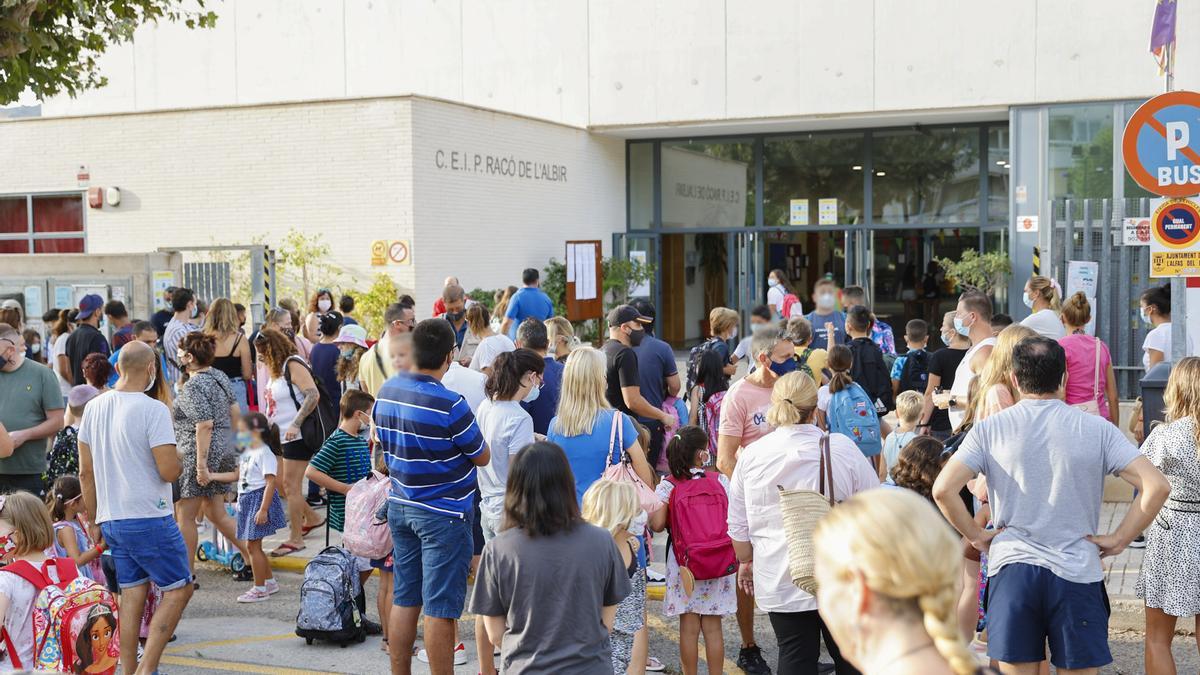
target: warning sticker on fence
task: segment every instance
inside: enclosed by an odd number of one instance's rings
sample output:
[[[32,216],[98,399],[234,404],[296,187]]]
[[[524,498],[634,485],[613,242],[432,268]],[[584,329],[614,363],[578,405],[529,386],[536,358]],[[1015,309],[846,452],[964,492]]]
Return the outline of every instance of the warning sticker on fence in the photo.
[[[1200,206],[1190,199],[1181,198],[1166,200],[1156,208],[1151,221],[1151,262],[1150,277],[1185,277],[1200,276]]]

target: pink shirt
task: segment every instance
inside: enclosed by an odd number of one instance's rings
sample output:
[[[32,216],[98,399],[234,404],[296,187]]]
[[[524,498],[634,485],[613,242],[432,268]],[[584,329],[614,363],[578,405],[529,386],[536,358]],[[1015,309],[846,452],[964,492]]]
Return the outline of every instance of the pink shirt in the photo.
[[[772,431],[766,420],[766,413],[769,406],[772,389],[755,384],[744,378],[730,387],[722,401],[718,433],[722,435],[741,438],[740,444],[743,448]]]
[[[1111,357],[1107,346],[1097,338],[1082,334],[1073,334],[1058,339],[1066,354],[1067,370],[1067,383],[1065,393],[1065,401],[1069,406],[1091,401],[1096,393],[1095,399],[1098,403],[1101,416],[1107,418],[1109,413],[1106,391],[1108,369],[1111,364]],[[1096,348],[1100,348],[1099,371],[1099,381],[1096,385]]]

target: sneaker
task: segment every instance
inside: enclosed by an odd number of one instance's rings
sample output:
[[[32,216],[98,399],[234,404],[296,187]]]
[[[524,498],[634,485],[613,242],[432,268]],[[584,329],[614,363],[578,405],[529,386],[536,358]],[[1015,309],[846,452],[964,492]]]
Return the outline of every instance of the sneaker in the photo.
[[[759,647],[756,645],[748,647],[742,647],[739,653],[736,665],[742,670],[749,675],[771,675],[771,669],[763,658]]]
[[[265,601],[270,598],[270,594],[266,591],[255,587],[237,597],[237,602],[242,603],[252,603]]]
[[[1144,549],[1146,545],[1145,539],[1143,535],[1139,535],[1129,544],[1129,548],[1136,549]]]
[[[234,573],[233,578],[235,581],[242,582],[253,581],[253,571],[249,566],[239,571]]]
[[[455,666],[466,665],[468,658],[464,643],[459,643],[454,652],[454,658],[453,662]],[[429,663],[428,655],[426,650],[423,648],[418,651],[417,659],[423,663]]]
[[[362,620],[364,630],[367,635],[374,636],[382,635],[383,631],[382,626],[378,623],[372,621],[364,617]]]
[[[652,586],[665,585],[666,581],[665,575],[656,571],[652,568],[646,567],[647,585]]]
[[[273,578],[266,580],[265,585],[266,590],[269,595],[274,595],[280,591],[280,587],[277,581]]]
[[[665,672],[665,665],[658,659],[652,656],[647,656],[647,664],[645,670],[648,672]]]

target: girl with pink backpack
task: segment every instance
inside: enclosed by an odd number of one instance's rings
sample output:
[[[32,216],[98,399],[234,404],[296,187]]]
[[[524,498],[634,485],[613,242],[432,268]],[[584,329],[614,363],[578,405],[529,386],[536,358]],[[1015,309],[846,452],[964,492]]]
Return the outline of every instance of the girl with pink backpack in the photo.
[[[704,633],[708,671],[712,674],[722,672],[724,653],[721,621],[723,616],[735,614],[737,607],[735,588],[737,563],[731,540],[727,533],[728,479],[718,472],[705,470],[711,461],[707,434],[697,426],[687,426],[678,430],[668,443],[667,452],[670,474],[657,485],[656,493],[665,505],[650,516],[650,527],[656,531],[669,530],[666,583],[663,611],[667,617],[680,616],[680,656],[683,673],[697,674],[699,634]]]

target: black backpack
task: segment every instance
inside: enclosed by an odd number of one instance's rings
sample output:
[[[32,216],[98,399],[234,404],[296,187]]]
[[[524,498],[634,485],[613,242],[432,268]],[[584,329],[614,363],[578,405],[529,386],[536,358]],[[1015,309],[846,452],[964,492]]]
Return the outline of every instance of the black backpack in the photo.
[[[686,381],[685,392],[690,392],[696,384],[698,376],[698,370],[702,356],[707,351],[716,349],[718,344],[722,342],[720,338],[716,337],[712,337],[694,346],[689,352],[686,371]]]
[[[899,379],[899,392],[912,391],[924,394],[927,388],[929,360],[930,356],[926,349],[909,350]]]
[[[853,339],[848,345],[853,355],[853,363],[851,373],[852,379],[864,389],[876,404],[877,413],[881,416],[895,409],[894,395],[891,384],[890,373],[886,366],[882,352],[869,338]]]
[[[324,390],[321,379],[313,371],[307,362],[298,356],[291,356],[284,362],[283,373],[289,392],[298,411],[302,404],[292,383],[288,364],[293,360],[303,366],[312,377],[318,391],[319,399],[315,410],[302,421],[300,430],[304,447],[316,453],[337,428],[339,421],[339,402],[332,401],[329,397],[321,394]]]

